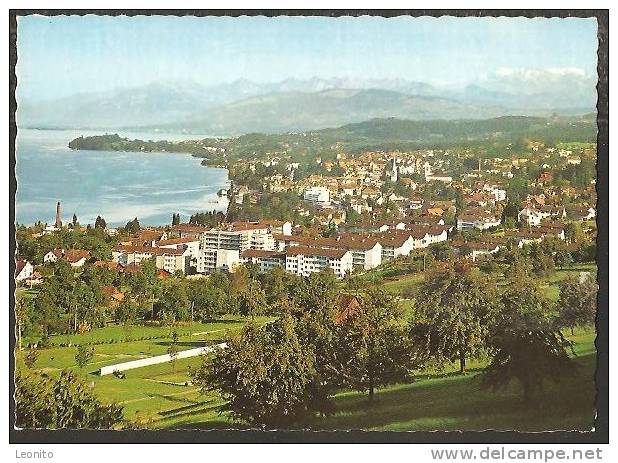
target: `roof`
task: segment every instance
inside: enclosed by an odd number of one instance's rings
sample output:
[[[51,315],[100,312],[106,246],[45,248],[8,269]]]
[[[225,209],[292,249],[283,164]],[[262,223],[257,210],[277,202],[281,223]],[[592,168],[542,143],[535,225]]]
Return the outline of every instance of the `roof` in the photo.
[[[316,247],[340,249],[359,249],[366,250],[374,248],[378,243],[377,239],[366,234],[344,234],[336,238],[312,237],[288,237],[286,240],[302,246],[311,247]]]
[[[140,246],[128,245],[117,245],[111,250],[114,252],[120,252],[130,254],[138,253],[143,254],[147,254],[160,256],[165,255],[174,255],[178,256],[184,254],[186,250],[185,249],[163,248]]]
[[[241,253],[241,257],[245,258],[262,257],[284,257],[286,252],[276,251],[264,250],[254,249],[247,249]]]
[[[106,286],[104,286],[101,288],[104,295],[108,297],[108,298],[112,298],[118,301],[120,301],[124,299],[124,294],[115,287],[110,285]]]
[[[16,263],[15,275],[19,275],[25,266],[27,262],[28,261],[22,260],[17,260]]]
[[[183,238],[176,238],[164,240],[159,240],[155,241],[155,246],[164,246],[190,243],[199,242],[199,240],[195,238],[192,238],[187,237]]]
[[[209,227],[205,226],[186,223],[183,223],[172,226],[172,230],[180,232],[200,232],[198,233],[204,232],[209,230]]]
[[[339,296],[338,303],[339,313],[337,314],[335,322],[338,324],[342,324],[346,321],[348,317],[360,309],[360,304],[356,296],[347,294],[343,294]]]
[[[71,263],[75,263],[83,259],[86,259],[90,257],[90,252],[86,250],[74,249],[70,249],[65,252],[63,257],[67,261]]]
[[[94,266],[102,268],[106,268],[110,270],[118,270],[123,268],[122,264],[112,261],[95,261]]]
[[[310,256],[315,256],[333,258],[340,259],[349,251],[342,249],[333,249],[314,247],[298,246],[294,246],[286,249],[286,256],[295,256],[299,255]]]

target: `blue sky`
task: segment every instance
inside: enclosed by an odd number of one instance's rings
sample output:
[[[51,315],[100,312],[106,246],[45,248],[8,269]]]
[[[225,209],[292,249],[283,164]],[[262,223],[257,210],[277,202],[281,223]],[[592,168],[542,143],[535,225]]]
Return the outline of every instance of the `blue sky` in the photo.
[[[113,88],[136,86],[156,81],[193,81],[204,84],[215,84],[243,78],[260,82],[275,82],[291,77],[303,79],[314,77],[397,78],[435,83],[459,84],[474,82],[503,68],[578,68],[592,77],[596,74],[596,19],[456,18],[405,17],[391,18],[367,17],[354,18],[248,17],[235,18],[151,17],[100,17],[89,16],[49,17],[33,16],[18,18],[18,97],[32,99],[50,99],[81,92],[102,91]]]

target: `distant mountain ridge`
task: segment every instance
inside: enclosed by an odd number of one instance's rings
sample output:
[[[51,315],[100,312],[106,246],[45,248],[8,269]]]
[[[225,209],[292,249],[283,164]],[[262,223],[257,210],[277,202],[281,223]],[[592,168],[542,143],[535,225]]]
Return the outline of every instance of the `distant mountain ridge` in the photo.
[[[511,70],[462,87],[448,87],[401,79],[312,78],[303,80],[291,78],[273,83],[258,83],[243,79],[212,86],[188,82],[178,83],[162,82],[107,92],[86,93],[44,102],[18,101],[17,121],[20,127],[54,128],[175,130],[226,135],[256,132],[300,131],[339,126],[374,118],[395,117],[415,120],[472,118],[478,119],[508,115],[548,116],[555,112],[562,114],[581,114],[594,111],[596,100],[595,80],[574,72],[558,72],[550,70]]]

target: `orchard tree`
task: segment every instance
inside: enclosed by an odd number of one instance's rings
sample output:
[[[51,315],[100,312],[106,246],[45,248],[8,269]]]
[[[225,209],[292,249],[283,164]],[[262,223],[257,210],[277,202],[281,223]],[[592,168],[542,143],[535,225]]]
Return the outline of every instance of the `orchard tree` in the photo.
[[[569,358],[568,351],[571,345],[563,336],[555,319],[555,313],[551,303],[544,294],[535,280],[519,276],[511,279],[500,297],[502,309],[497,316],[489,338],[489,342],[493,356],[490,364],[485,371],[483,381],[485,385],[494,389],[504,388],[513,380],[517,380],[522,385],[524,402],[530,403],[537,392],[541,391],[546,379],[556,383],[565,377],[571,375],[575,367],[574,362]]]
[[[458,264],[452,269],[435,271],[428,274],[420,289],[416,305],[417,318],[412,327],[412,335],[421,351],[427,357],[434,357],[440,365],[447,361],[459,361],[460,373],[465,373],[467,358],[482,350],[486,345],[488,330],[497,307],[497,301],[495,291],[496,285],[490,276],[479,273],[463,264]]]
[[[77,346],[77,351],[75,357],[76,363],[79,367],[81,369],[93,358],[94,354],[94,348],[88,348],[84,345]]]
[[[251,278],[248,282],[245,290],[238,295],[239,311],[241,315],[250,317],[254,319],[256,315],[264,313],[267,305],[265,292],[262,289],[258,280]]]
[[[24,363],[28,368],[33,369],[39,357],[39,351],[36,349],[30,349],[28,353],[24,356]]]
[[[404,380],[412,365],[413,357],[401,311],[394,296],[383,290],[371,288],[362,296],[360,309],[348,315],[340,327],[339,348],[343,362],[339,368],[343,383],[356,390],[368,392],[369,400],[373,400],[375,388]]]
[[[52,378],[39,374],[17,374],[15,378],[15,425],[21,428],[32,429],[36,428],[55,429],[112,429],[121,423],[123,419],[122,407],[114,404],[103,404],[96,398],[78,378],[76,374],[68,370],[62,370],[58,378]]]
[[[239,338],[229,341],[226,349],[218,350],[213,356],[205,357],[202,365],[193,373],[194,381],[205,391],[218,390],[227,402],[225,407],[234,417],[253,425],[263,426],[267,428],[285,428],[303,419],[311,412],[311,392],[309,387],[315,375],[313,352],[301,345],[295,331],[294,320],[288,315],[284,315],[280,319],[258,328],[252,324],[247,325]]]
[[[579,326],[593,325],[595,321],[597,306],[597,285],[592,276],[587,275],[579,279],[571,277],[564,280],[560,283],[560,294],[558,302],[558,320],[561,326],[570,328],[572,335],[574,327]]]

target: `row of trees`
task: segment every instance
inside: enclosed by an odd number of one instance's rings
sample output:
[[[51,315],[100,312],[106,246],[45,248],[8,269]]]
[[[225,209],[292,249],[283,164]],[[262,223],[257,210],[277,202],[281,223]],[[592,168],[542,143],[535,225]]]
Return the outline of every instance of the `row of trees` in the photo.
[[[500,388],[516,379],[522,384],[524,398],[529,401],[548,379],[556,381],[572,372],[572,362],[568,356],[569,344],[562,335],[561,328],[593,323],[596,288],[592,281],[566,280],[558,306],[552,304],[534,280],[521,273],[514,273],[501,288],[489,276],[461,265],[451,269],[430,272],[421,287],[413,316],[406,320],[396,298],[380,289],[371,288],[359,294],[360,308],[342,315],[337,309],[335,287],[327,273],[313,274],[279,302],[282,314],[278,320],[261,327],[249,324],[239,338],[228,343],[228,348],[207,359],[193,374],[195,381],[205,390],[218,390],[228,401],[226,407],[233,417],[257,425],[272,427],[291,426],[316,413],[327,414],[333,411],[332,395],[336,390],[345,387],[367,392],[371,400],[376,388],[408,379],[416,371],[421,371],[430,366],[442,368],[450,362],[459,361],[461,374],[465,372],[468,359],[484,355],[492,359],[482,378],[485,387]]]

